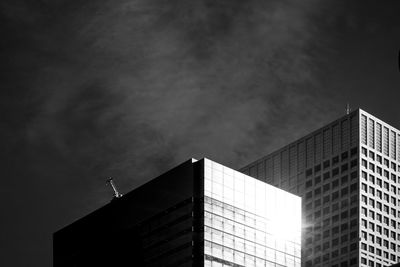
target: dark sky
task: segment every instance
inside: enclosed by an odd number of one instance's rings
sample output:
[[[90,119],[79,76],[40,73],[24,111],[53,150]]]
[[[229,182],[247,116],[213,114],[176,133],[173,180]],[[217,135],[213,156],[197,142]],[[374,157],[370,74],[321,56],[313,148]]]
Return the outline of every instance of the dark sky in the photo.
[[[400,44],[400,1],[274,0],[117,0],[75,1],[53,0],[29,1],[1,0],[0,5],[0,136],[2,183],[0,187],[0,266],[52,266],[52,233],[111,200],[111,191],[105,184],[106,177],[113,176],[121,192],[126,192],[190,157],[207,157],[234,168],[238,168],[342,115],[347,102],[353,107],[360,107],[399,128],[400,75],[397,61]]]

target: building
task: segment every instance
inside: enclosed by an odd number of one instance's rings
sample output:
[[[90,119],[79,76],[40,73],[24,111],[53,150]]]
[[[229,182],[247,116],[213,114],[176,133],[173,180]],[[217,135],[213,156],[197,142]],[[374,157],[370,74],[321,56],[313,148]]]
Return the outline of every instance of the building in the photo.
[[[294,142],[248,165],[240,170],[246,174],[298,195],[302,197],[303,222],[302,255],[303,266],[331,266],[335,267],[352,266],[372,266],[377,267],[388,266],[400,261],[400,131],[362,110],[358,109]]]
[[[207,159],[197,161],[192,159],[180,165],[108,204],[83,218],[60,230],[54,234],[54,267],[85,266],[225,266],[275,266],[300,267],[301,235],[301,198]]]

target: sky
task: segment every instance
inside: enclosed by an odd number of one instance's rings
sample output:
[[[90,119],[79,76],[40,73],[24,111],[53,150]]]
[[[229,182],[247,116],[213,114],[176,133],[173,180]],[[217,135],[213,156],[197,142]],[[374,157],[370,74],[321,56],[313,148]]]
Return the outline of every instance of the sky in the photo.
[[[191,157],[199,159],[205,157],[237,169],[314,130],[345,114],[346,102],[354,108],[359,107],[400,129],[398,106],[400,94],[400,74],[398,64],[400,44],[400,3],[395,0],[376,1],[298,0],[103,0],[75,1],[56,0],[26,1],[1,0],[0,5],[0,137],[2,181],[0,188],[0,252],[0,266],[52,266],[52,233],[109,202],[113,194],[104,181],[112,176],[121,193],[127,192]]]

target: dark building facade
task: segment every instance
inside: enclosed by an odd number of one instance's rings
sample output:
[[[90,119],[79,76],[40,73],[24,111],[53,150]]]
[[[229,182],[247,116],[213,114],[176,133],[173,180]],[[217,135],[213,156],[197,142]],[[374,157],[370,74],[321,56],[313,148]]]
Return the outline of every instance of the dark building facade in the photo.
[[[87,266],[238,266],[300,267],[301,199],[296,196],[214,162],[207,159],[197,160],[191,159],[123,196],[55,233],[53,238],[54,246],[54,267]]]

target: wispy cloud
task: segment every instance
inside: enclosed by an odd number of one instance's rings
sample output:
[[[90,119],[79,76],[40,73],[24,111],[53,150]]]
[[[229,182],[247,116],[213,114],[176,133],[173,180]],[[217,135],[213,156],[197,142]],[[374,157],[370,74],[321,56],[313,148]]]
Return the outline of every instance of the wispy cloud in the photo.
[[[189,157],[210,157],[234,167],[238,167],[302,133],[314,123],[315,116],[328,116],[326,104],[318,91],[318,80],[314,72],[314,59],[310,50],[316,39],[312,16],[319,12],[321,3],[313,1],[164,1],[100,1],[76,8],[69,6],[70,13],[60,14],[56,24],[41,38],[60,47],[47,48],[51,55],[60,49],[65,60],[47,60],[36,73],[39,78],[33,86],[39,92],[40,112],[36,113],[27,130],[30,144],[51,147],[53,152],[68,160],[75,159],[80,169],[87,169],[90,174],[87,179],[101,179],[108,175],[122,176],[126,187],[137,185]],[[64,30],[70,35],[57,40],[51,39],[53,31]]]

